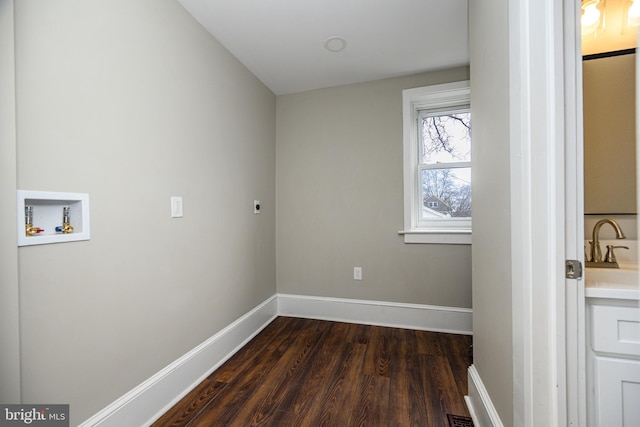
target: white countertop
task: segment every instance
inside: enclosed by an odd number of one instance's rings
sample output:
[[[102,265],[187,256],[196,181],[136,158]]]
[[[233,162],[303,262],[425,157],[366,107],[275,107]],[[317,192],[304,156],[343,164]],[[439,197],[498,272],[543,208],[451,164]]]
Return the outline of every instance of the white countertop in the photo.
[[[640,289],[628,289],[614,288],[592,287],[585,287],[585,297],[590,298],[601,298],[612,299],[631,300],[635,300],[640,302]]]
[[[586,268],[584,273],[585,287],[585,296],[593,298],[606,298],[640,300],[640,277],[638,267],[638,240],[616,240],[612,241],[606,240],[601,242],[601,247],[603,250],[603,256],[606,252],[606,244],[612,244],[629,246],[629,250],[617,249],[616,254],[620,267],[619,269],[603,268]],[[589,245],[585,243],[586,249]]]
[[[640,284],[638,266],[633,264],[624,264],[620,263],[620,269],[598,268],[587,268],[585,272],[585,297],[602,298],[629,299],[640,300]]]

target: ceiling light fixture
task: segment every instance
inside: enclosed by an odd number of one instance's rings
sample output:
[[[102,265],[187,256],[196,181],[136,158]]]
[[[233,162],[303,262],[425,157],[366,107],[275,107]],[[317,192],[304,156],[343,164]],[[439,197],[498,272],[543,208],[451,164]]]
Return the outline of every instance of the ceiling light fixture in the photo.
[[[599,8],[600,0],[588,0],[583,2],[581,8],[582,9],[581,24],[581,31],[583,35],[587,35],[593,33],[598,27],[600,23],[602,14]]]
[[[634,26],[636,27],[640,25],[640,0],[632,0],[631,4],[628,10],[628,25],[630,26]]]
[[[347,44],[347,42],[342,38],[337,36],[334,36],[330,37],[325,41],[324,46],[328,51],[333,52],[338,52],[344,50]]]
[[[595,33],[594,36],[598,37],[600,33],[606,29],[607,23],[607,9],[611,13],[610,17],[615,21],[611,21],[617,32],[617,19],[620,15],[620,35],[622,35],[631,27],[636,27],[640,26],[640,0],[617,0],[607,5],[607,0],[582,0],[581,11],[581,32],[583,36],[589,35]]]

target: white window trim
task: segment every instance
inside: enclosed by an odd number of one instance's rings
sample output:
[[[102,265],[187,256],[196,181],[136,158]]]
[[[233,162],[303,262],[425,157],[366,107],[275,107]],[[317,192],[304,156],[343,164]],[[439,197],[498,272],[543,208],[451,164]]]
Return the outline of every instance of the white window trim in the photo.
[[[403,146],[404,154],[403,158],[404,170],[404,230],[399,232],[404,236],[404,243],[471,244],[471,221],[442,221],[437,225],[431,224],[426,227],[419,227],[418,197],[421,199],[420,184],[417,173],[418,165],[418,138],[417,119],[419,110],[451,107],[453,106],[470,105],[470,80],[451,83],[403,90]],[[456,225],[463,223],[463,226]]]

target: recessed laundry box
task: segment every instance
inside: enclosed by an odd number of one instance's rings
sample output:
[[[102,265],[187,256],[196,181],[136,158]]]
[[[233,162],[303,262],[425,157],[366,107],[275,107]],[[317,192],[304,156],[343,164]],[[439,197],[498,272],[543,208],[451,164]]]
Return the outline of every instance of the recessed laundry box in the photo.
[[[88,194],[80,193],[17,190],[17,226],[18,246],[24,246],[41,244],[60,243],[90,239],[89,202]]]

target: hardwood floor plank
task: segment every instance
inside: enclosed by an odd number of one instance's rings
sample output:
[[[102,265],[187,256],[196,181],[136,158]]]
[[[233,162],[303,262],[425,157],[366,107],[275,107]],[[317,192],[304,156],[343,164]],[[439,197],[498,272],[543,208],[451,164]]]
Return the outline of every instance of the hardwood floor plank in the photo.
[[[262,359],[247,358],[246,354],[258,353],[260,349],[270,344],[275,340],[279,343],[287,338],[283,333],[285,329],[294,330],[302,327],[304,323],[287,322],[277,317],[273,322],[268,325],[239,352],[233,356],[220,368],[193,390],[181,401],[154,423],[153,427],[166,426],[176,427],[185,425],[190,422],[194,425],[201,411],[222,392],[228,383],[239,375],[245,380],[251,380],[252,375],[244,376],[244,372],[252,368],[253,363],[263,363],[271,354],[267,352],[262,353]],[[211,383],[215,385],[215,393],[209,389]],[[211,379],[215,375],[215,382]]]
[[[265,332],[272,338],[265,342],[269,343],[261,350],[254,342],[244,347],[217,371],[209,378],[222,379],[228,381],[228,385],[209,404],[207,411],[203,411],[190,422],[189,426],[230,426],[244,404],[255,392],[258,387],[263,384],[267,375],[273,371],[273,367],[287,350],[293,346],[297,334],[301,333],[308,324],[301,319],[293,319],[289,322],[284,319],[277,318],[278,323]]]
[[[290,335],[302,329],[306,323],[299,321],[288,321],[284,318],[276,318],[238,352],[225,362],[225,369],[219,371],[216,375],[216,379],[222,382],[230,382],[236,377],[238,373],[254,363],[248,355],[259,355],[263,350],[267,349],[272,351],[278,347],[282,346],[283,342],[289,343],[291,339]]]
[[[468,380],[467,375],[467,369],[472,363],[472,358],[469,353],[469,349],[472,343],[472,337],[468,336],[452,334],[447,334],[441,333],[439,337],[442,349],[445,349],[444,354],[447,358],[460,393],[463,396],[468,394],[468,389],[467,384]]]
[[[419,364],[415,331],[396,329],[393,334],[390,378],[391,382],[390,397],[390,425],[397,426],[425,426],[428,422],[422,379],[419,375]]]
[[[447,425],[446,414],[468,415],[463,397],[467,389],[467,367],[472,362],[467,352],[472,337],[449,334],[315,320],[279,317],[156,422],[153,427],[270,426],[280,427],[360,426],[400,427],[404,426],[441,427]]]
[[[305,365],[314,354],[313,350],[317,347],[324,332],[330,326],[325,322],[315,321],[315,325],[302,331],[296,338],[292,345],[297,351],[285,352],[264,379],[264,383],[257,388],[237,414],[234,420],[241,425],[254,426],[268,425],[269,420],[276,412],[279,406],[292,386],[296,385],[308,371],[304,369]]]
[[[389,425],[401,427],[410,426],[409,407],[409,388],[407,370],[407,366],[404,355],[405,351],[404,347],[402,343],[405,339],[404,330],[398,329],[393,329],[391,336],[390,369],[389,415]]]
[[[281,405],[280,410],[294,415],[303,414],[307,414],[312,406],[318,403],[322,398],[324,389],[326,391],[327,378],[331,377],[342,360],[335,355],[340,352],[344,345],[350,326],[344,323],[332,323],[327,333],[327,337],[319,347],[309,370],[309,374],[304,381],[294,386]]]
[[[435,426],[432,419],[433,415],[427,410],[427,398],[421,371],[420,356],[417,349],[417,337],[416,333],[421,331],[406,331],[407,338],[406,341],[405,358],[407,362],[407,370],[409,390],[409,405],[410,425],[415,426]]]
[[[351,329],[353,333],[352,340],[353,343],[362,344],[368,344],[370,337],[370,325],[358,324],[350,324]]]
[[[274,425],[291,426],[312,426],[310,419],[317,416],[330,391],[328,384],[340,369],[342,364],[345,363],[343,356],[347,343],[352,343],[356,333],[356,328],[349,324],[332,322],[332,327],[327,334],[327,338],[318,349],[316,356],[311,364],[310,374],[302,384],[294,388],[294,392],[288,395],[289,402],[283,401],[279,412],[274,419]]]
[[[248,399],[252,396],[259,385],[263,383],[263,379],[269,369],[263,369],[252,371],[248,371],[246,376],[242,376],[242,380],[234,381],[226,386],[216,398],[211,400],[205,409],[186,425],[190,427],[223,426],[240,425],[234,423],[239,411]],[[269,363],[275,363],[277,359],[274,357],[265,361]]]
[[[428,331],[416,331],[417,342],[418,348],[418,353],[422,355],[434,355],[438,356],[443,355],[443,350],[441,346],[441,341],[439,337],[441,333],[432,332]]]
[[[362,375],[358,389],[359,398],[352,410],[348,425],[351,426],[389,426],[389,399],[390,381],[389,377],[378,376]]]
[[[446,425],[448,422],[446,414],[469,415],[463,400],[456,397],[458,393],[458,389],[456,384],[447,359],[442,356],[420,356],[421,370],[425,392],[428,397],[426,401],[431,425],[435,426],[442,425]]]
[[[173,407],[152,425],[156,426],[158,425],[170,427],[180,427],[184,426],[192,419],[196,417],[201,411],[205,409],[208,404],[227,384],[207,378],[195,388],[183,399],[179,403]]]
[[[363,368],[368,346],[364,344],[355,344],[353,359],[350,364],[345,364],[345,370],[343,392],[340,404],[343,405],[335,415],[334,418],[339,423],[327,425],[348,425],[353,413],[357,411],[357,406],[362,392],[361,388],[363,384],[361,380],[363,377]]]
[[[352,391],[354,377],[361,372],[364,355],[366,351],[366,344],[354,344],[350,338],[357,337],[358,325],[349,325],[347,332],[347,339],[345,344],[341,346],[341,351],[336,355],[337,360],[332,371],[325,379],[325,384],[321,394],[307,414],[301,414],[300,425],[317,426],[332,426],[347,425],[354,398]]]
[[[365,363],[363,372],[368,375],[374,375],[388,377],[389,375],[391,329],[377,326],[370,326],[370,340],[367,346],[367,352],[365,358]]]

